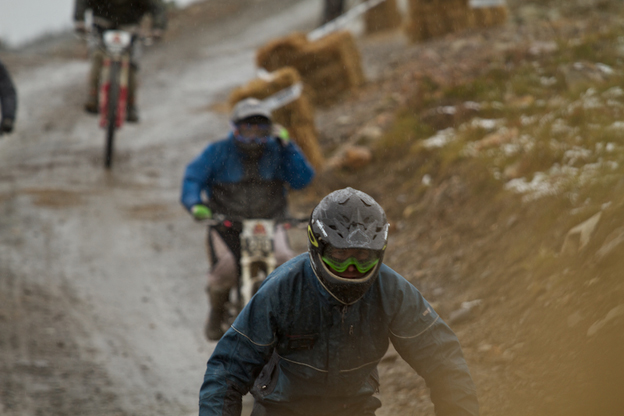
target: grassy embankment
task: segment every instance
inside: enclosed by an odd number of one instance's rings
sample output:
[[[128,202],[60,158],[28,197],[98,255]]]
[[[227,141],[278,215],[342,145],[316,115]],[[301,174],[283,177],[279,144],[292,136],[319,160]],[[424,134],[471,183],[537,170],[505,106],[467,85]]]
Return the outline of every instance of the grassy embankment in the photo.
[[[505,410],[505,414],[615,414],[623,405],[616,388],[622,385],[624,371],[622,318],[616,318],[624,295],[622,279],[624,234],[624,28],[601,27],[576,39],[556,39],[540,53],[522,48],[490,64],[484,76],[462,85],[440,86],[428,79],[421,80],[419,91],[399,115],[393,129],[375,146],[376,164],[360,176],[380,198],[397,230],[389,263],[417,283],[429,297],[455,303],[482,298],[485,307],[478,320],[466,326],[457,325],[479,383],[484,415]],[[595,227],[586,227],[585,234],[567,235],[572,228],[599,214]],[[429,291],[438,285],[446,289],[439,297]]]

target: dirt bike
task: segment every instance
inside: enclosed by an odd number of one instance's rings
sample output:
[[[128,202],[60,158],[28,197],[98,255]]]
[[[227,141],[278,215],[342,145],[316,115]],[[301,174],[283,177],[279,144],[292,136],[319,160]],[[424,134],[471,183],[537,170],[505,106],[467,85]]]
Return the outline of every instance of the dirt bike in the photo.
[[[115,131],[123,126],[126,116],[130,65],[132,44],[137,38],[129,32],[118,30],[106,30],[102,36],[103,48],[105,52],[102,70],[99,97],[100,127],[106,129],[106,138],[104,164],[107,169],[111,169],[113,156]]]
[[[287,229],[292,227],[303,228],[308,222],[308,218],[287,218],[278,220],[270,219],[257,219],[229,218],[220,214],[215,214],[212,219],[201,221],[211,227],[223,227],[239,232],[240,244],[240,251],[238,284],[231,290],[229,301],[226,305],[226,316],[224,320],[224,325],[230,326],[243,308],[257,291],[264,280],[276,267],[274,240],[277,225],[281,224]]]
[[[128,101],[130,72],[133,50],[137,42],[149,46],[152,42],[152,38],[138,35],[136,31],[118,30],[103,30],[92,27],[79,36],[88,43],[90,49],[99,48],[103,53],[103,62],[100,75],[100,82],[98,96],[98,111],[100,115],[99,126],[106,130],[104,164],[106,169],[111,169],[114,150],[115,132],[122,127],[125,121]]]

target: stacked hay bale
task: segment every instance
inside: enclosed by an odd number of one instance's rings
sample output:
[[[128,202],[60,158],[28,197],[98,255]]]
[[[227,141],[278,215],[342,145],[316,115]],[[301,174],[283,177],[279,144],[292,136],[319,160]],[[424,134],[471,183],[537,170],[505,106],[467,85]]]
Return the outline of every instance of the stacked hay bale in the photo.
[[[470,0],[469,19],[470,26],[476,28],[485,28],[504,24],[507,20],[508,16],[508,9],[504,0]]]
[[[271,72],[287,66],[295,68],[301,76],[305,85],[309,87],[311,101],[317,105],[326,105],[332,103],[345,92],[356,89],[364,83],[364,77],[361,65],[361,58],[352,35],[346,31],[339,31],[327,35],[313,42],[309,42],[305,34],[297,33],[272,41],[257,51],[256,60],[257,66]]]
[[[365,27],[366,33],[370,34],[382,31],[397,29],[401,23],[401,15],[399,12],[397,5],[396,0],[386,0],[365,13]]]
[[[406,28],[407,35],[413,42],[422,41],[467,29],[469,26],[469,17],[468,0],[409,0],[409,13],[410,21]]]
[[[323,158],[317,138],[317,133],[314,123],[314,111],[308,100],[305,90],[299,98],[272,112],[275,122],[280,124],[287,128],[292,138],[300,147],[310,162],[318,170],[323,166]],[[301,82],[301,77],[294,68],[286,67],[275,72],[265,79],[256,78],[247,84],[232,91],[229,98],[229,103],[232,108],[240,100],[251,97],[262,100],[296,84]]]

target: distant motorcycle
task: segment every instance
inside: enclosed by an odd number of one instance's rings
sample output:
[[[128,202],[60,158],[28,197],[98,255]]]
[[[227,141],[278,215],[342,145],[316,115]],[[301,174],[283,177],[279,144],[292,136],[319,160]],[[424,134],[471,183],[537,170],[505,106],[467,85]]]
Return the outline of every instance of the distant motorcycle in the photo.
[[[125,120],[126,114],[131,51],[134,36],[129,32],[118,30],[109,30],[104,32],[102,37],[105,54],[102,70],[99,97],[100,127],[106,129],[106,139],[104,164],[107,169],[111,169],[113,154],[115,133],[117,129],[121,128]]]
[[[223,324],[229,327],[243,308],[257,291],[264,280],[276,267],[276,262],[274,246],[275,231],[278,224],[283,224],[286,229],[305,226],[308,222],[308,218],[288,218],[279,220],[267,219],[233,219],[216,213],[212,219],[200,222],[207,223],[209,227],[223,227],[239,231],[241,253],[239,261],[239,274],[238,283],[231,291],[229,301],[226,305],[226,313]]]
[[[153,43],[150,37],[141,36],[133,32],[121,30],[107,30],[101,31],[93,29],[84,35],[91,48],[98,48],[105,52],[101,71],[98,98],[98,111],[100,115],[99,126],[106,130],[105,143],[104,165],[106,169],[111,169],[114,151],[114,142],[116,131],[122,127],[126,119],[130,70],[133,48],[137,42],[147,45]]]

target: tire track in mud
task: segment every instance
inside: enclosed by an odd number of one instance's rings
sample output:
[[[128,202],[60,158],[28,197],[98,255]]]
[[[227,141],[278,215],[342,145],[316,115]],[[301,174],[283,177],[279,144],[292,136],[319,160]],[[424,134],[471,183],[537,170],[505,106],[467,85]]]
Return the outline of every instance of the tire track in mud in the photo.
[[[110,187],[94,192],[74,192],[61,189],[25,187],[17,190],[4,204],[6,222],[0,243],[9,249],[3,251],[3,260],[8,278],[2,280],[15,286],[3,288],[1,293],[15,293],[14,297],[3,303],[17,314],[7,321],[16,323],[6,333],[24,341],[15,345],[33,345],[38,348],[18,354],[1,351],[8,361],[25,363],[2,374],[13,374],[9,381],[12,386],[31,386],[28,376],[32,362],[48,364],[47,356],[56,358],[64,373],[50,372],[44,382],[36,384],[57,401],[60,414],[77,413],[99,415],[101,409],[119,414],[119,408],[134,408],[128,402],[143,396],[138,407],[156,414],[186,413],[185,407],[169,394],[155,357],[163,348],[145,337],[145,326],[154,336],[156,327],[141,309],[154,309],[142,303],[155,301],[162,304],[161,293],[168,291],[159,280],[141,279],[142,273],[132,274],[132,269],[150,270],[152,253],[162,254],[167,248],[167,241],[158,230],[163,220],[171,220],[171,207],[163,208],[145,185],[125,184],[121,187]],[[9,403],[28,403],[25,398],[39,396],[38,390],[11,387],[9,391],[20,391],[17,400]],[[93,396],[94,392],[102,392],[104,402],[93,408],[79,405],[81,398]],[[63,374],[67,376],[67,387],[60,389],[49,387]],[[126,239],[123,235],[136,235],[126,253],[120,244]],[[58,333],[64,346],[59,350],[56,343],[43,342]],[[44,398],[33,403],[34,410],[48,407]],[[138,195],[144,205],[133,204],[126,195]],[[151,210],[157,213],[154,217],[132,215]],[[23,404],[16,414],[34,414]],[[179,328],[200,327],[199,322],[191,321]],[[73,411],[63,401],[70,400],[81,411]],[[145,350],[145,342],[152,343],[155,347]],[[98,218],[95,222],[84,224],[87,218]],[[132,256],[143,245],[143,254]],[[175,332],[162,325],[161,332]],[[120,308],[118,312],[109,311],[109,307]],[[85,383],[89,373],[95,376]],[[198,361],[193,369],[202,368]],[[5,236],[15,236],[8,242]],[[115,391],[126,391],[121,396]],[[38,340],[32,343],[34,333]]]
[[[45,414],[56,415],[79,414],[92,415],[126,415],[121,410],[115,393],[104,368],[83,357],[79,346],[74,340],[81,325],[74,320],[63,305],[63,296],[50,295],[47,288],[19,283],[19,276],[3,273],[2,310],[11,309],[11,314],[3,314],[0,324],[0,343],[3,347],[0,371],[8,376],[2,377],[1,398],[3,416],[40,414],[40,409],[47,409]],[[40,334],[33,340],[33,332]]]
[[[41,282],[30,282],[30,278],[19,272],[20,261],[29,261],[15,257],[15,252],[26,245],[25,236],[19,227],[23,224],[15,220],[17,191],[13,190],[2,202],[2,215],[0,219],[0,245],[11,249],[2,250],[0,257],[0,372],[0,415],[37,415],[45,408],[45,414],[56,415],[79,414],[124,416],[113,393],[105,369],[89,360],[88,350],[82,350],[76,339],[87,335],[86,329],[73,316],[78,300],[66,284],[56,287],[43,283],[51,276],[43,275],[38,277]],[[44,241],[44,269],[53,273],[55,257],[46,247],[52,247],[49,230],[44,229],[41,237]]]
[[[254,44],[310,20],[310,13],[300,8],[294,16],[287,7],[310,2],[291,0],[263,1],[233,0],[251,7],[240,14],[178,44],[175,40],[158,45],[146,56],[141,102],[145,104],[141,126],[126,125],[120,133],[113,171],[108,173],[102,169],[103,136],[96,119],[82,114],[80,103],[87,66],[85,62],[55,60],[17,74],[23,103],[19,129],[8,141],[0,142],[0,351],[0,414],[8,416],[54,415],[117,416],[140,414],[196,414],[197,396],[205,364],[214,344],[205,343],[201,331],[207,308],[204,290],[207,265],[203,245],[204,232],[185,215],[178,202],[179,183],[185,163],[210,140],[215,140],[227,127],[226,115],[202,112],[230,88],[252,75]],[[262,24],[260,16],[271,16],[271,22]]]

